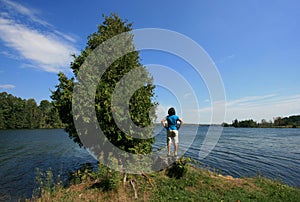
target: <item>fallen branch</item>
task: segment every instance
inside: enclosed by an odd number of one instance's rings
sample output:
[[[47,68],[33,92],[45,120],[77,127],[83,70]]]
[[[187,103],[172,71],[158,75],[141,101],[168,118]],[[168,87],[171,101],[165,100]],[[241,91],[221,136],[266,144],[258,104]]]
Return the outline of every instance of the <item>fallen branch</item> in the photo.
[[[153,186],[154,186],[152,182],[152,180],[147,174],[142,171],[141,173],[144,177],[148,179],[148,180],[152,187]]]
[[[135,199],[138,199],[137,191],[135,187],[134,180],[132,179],[131,178],[130,183],[133,188],[135,195]]]

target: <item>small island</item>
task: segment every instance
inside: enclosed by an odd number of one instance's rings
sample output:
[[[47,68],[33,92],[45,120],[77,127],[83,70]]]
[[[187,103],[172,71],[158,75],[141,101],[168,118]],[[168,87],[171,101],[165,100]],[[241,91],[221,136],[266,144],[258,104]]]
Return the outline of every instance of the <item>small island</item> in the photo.
[[[266,121],[264,118],[261,122],[257,122],[252,119],[244,120],[240,121],[237,119],[236,118],[233,122],[232,120],[232,124],[224,123],[222,125],[223,127],[250,128],[300,128],[300,115],[292,115],[294,116],[284,117],[278,117],[274,118],[274,121]]]

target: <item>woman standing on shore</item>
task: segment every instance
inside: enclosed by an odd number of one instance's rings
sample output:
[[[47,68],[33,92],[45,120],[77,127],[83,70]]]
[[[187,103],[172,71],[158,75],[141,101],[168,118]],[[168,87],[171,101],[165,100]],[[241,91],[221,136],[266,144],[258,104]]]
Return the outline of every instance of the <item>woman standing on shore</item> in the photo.
[[[178,132],[179,129],[183,123],[182,119],[177,116],[174,108],[173,107],[168,109],[168,116],[162,119],[161,122],[163,127],[167,129],[167,141],[168,153],[169,157],[171,155],[170,150],[170,148],[173,140],[174,143],[174,156],[177,156],[178,154],[178,142],[179,144],[178,135],[179,135]],[[179,125],[176,123],[179,122]],[[167,121],[167,126],[166,124]]]

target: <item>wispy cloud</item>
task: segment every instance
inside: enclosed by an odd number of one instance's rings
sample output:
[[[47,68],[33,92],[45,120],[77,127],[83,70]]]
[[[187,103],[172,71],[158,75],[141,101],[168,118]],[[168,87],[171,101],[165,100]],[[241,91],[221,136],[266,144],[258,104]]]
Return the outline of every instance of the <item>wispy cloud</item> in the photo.
[[[228,101],[225,104],[226,110],[226,114],[225,121],[230,122],[236,118],[240,120],[249,119],[253,119],[257,121],[261,121],[263,119],[271,120],[275,117],[282,116],[280,117],[287,116],[294,114],[300,114],[300,94],[285,96],[274,94],[270,94],[266,95],[245,97],[239,99]],[[211,106],[202,108],[196,110],[200,115],[201,121],[205,123],[210,123],[210,119],[212,114],[212,108]],[[216,104],[217,108],[220,105]]]
[[[0,85],[0,89],[12,89],[16,87],[15,85],[9,84],[3,84],[5,85]]]
[[[20,4],[7,0],[2,0],[2,3],[6,9],[6,13],[0,16],[0,38],[4,43],[8,47],[15,51],[32,66],[48,72],[56,72],[65,70],[71,60],[71,54],[78,52],[74,46],[75,39],[72,37],[57,30],[49,23],[37,17],[37,11],[26,7]],[[34,26],[29,26],[26,20],[35,23]],[[22,20],[20,20],[20,16],[23,16]],[[42,29],[39,27],[41,26],[45,27]]]
[[[10,52],[6,51],[1,51],[0,54],[8,58],[14,59],[17,60],[21,59],[21,58],[14,54]]]
[[[32,21],[45,26],[52,26],[52,25],[45,21],[41,19],[37,16],[38,12],[38,11],[32,8],[28,8],[18,3],[8,0],[2,0],[3,5],[8,9],[8,12],[13,11],[14,11],[13,15],[20,14],[26,16]]]
[[[227,105],[227,117],[232,120],[235,118],[243,119],[247,119],[252,118],[258,121],[262,119],[271,119],[278,116],[286,116],[297,113],[300,113],[300,95],[283,96],[277,95],[266,97],[262,96],[260,99],[245,101],[236,105]]]
[[[186,92],[183,96],[184,99],[189,99],[193,94],[189,92],[187,94]]]
[[[220,64],[223,63],[224,63],[231,60],[235,59],[236,55],[235,54],[231,54],[231,55],[226,56],[222,58],[218,61],[216,62]]]
[[[261,102],[266,100],[270,100],[268,99],[276,97],[276,94],[269,94],[267,95],[255,96],[251,96],[238,99],[227,102],[226,105],[228,107],[234,106],[234,107],[242,105],[248,105],[252,103],[252,104],[254,103]]]

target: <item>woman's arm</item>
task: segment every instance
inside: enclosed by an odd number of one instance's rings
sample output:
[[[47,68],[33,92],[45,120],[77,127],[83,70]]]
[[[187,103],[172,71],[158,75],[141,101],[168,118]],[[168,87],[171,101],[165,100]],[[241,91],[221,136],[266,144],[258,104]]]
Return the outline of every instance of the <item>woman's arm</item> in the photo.
[[[166,124],[165,121],[166,123],[166,118],[163,118],[161,121],[162,126],[165,128],[166,128]]]
[[[183,123],[182,119],[180,117],[178,120],[180,123],[178,127],[177,126],[178,131],[179,129]]]

